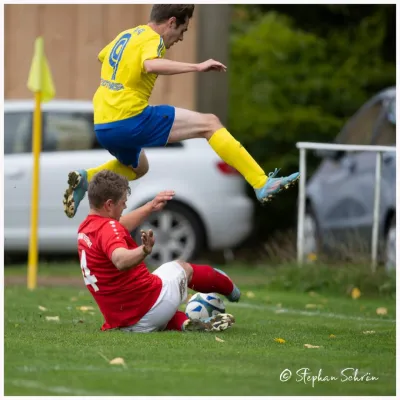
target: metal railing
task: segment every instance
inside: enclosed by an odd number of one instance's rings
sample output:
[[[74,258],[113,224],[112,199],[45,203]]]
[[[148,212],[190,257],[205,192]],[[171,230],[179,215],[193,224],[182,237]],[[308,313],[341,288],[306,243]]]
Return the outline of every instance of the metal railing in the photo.
[[[372,272],[376,270],[378,253],[379,218],[380,200],[380,193],[382,162],[382,152],[396,152],[396,147],[390,146],[360,145],[330,144],[306,142],[297,142],[296,147],[300,150],[299,167],[300,176],[299,187],[298,214],[297,241],[297,260],[299,265],[304,264],[304,225],[306,201],[305,197],[306,181],[306,150],[328,150],[352,152],[356,151],[369,152],[376,152],[375,188],[374,193],[373,223],[372,232],[371,261]]]

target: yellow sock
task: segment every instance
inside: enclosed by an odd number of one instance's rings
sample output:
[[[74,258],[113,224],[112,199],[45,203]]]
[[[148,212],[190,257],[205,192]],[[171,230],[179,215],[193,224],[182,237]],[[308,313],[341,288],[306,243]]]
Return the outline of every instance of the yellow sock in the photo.
[[[262,169],[246,150],[224,127],[215,132],[209,140],[209,144],[220,157],[228,164],[233,167],[242,174],[248,183],[255,189],[261,188],[266,183],[268,178]]]
[[[91,182],[90,181],[95,174],[103,170],[109,170],[114,172],[125,177],[130,181],[135,180],[136,178],[136,174],[132,169],[132,168],[121,163],[117,160],[113,159],[97,167],[88,169],[87,172],[88,181]]]

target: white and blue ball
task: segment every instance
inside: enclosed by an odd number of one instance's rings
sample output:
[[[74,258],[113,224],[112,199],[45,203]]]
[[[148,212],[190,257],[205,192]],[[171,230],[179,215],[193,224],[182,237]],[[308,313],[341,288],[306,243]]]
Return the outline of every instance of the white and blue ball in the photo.
[[[215,293],[203,294],[205,293],[195,293],[189,300],[185,312],[187,316],[191,319],[203,319],[208,318],[221,313],[225,313],[225,307],[224,303],[219,296]]]

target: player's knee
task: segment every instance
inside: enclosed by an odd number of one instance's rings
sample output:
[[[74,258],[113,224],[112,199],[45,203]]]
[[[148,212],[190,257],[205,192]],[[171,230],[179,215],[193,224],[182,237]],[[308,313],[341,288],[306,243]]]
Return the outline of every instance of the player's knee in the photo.
[[[205,114],[205,117],[207,121],[207,130],[205,133],[204,138],[209,139],[212,135],[212,134],[218,130],[223,127],[223,126],[220,120],[216,115],[212,114]]]
[[[133,169],[136,175],[136,179],[140,178],[147,174],[149,170],[149,165],[148,163],[144,163],[140,165],[139,166],[139,167]]]
[[[185,271],[187,278],[188,284],[191,280],[193,275],[193,270],[192,266],[188,263],[184,261],[180,260],[175,260]]]

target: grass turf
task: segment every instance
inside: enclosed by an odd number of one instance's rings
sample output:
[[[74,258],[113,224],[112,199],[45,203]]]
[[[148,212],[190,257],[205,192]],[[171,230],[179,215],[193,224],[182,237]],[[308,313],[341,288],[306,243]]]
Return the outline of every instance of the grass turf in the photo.
[[[395,395],[395,300],[340,297],[287,292],[270,292],[263,286],[262,278],[254,285],[239,269],[235,279],[242,284],[243,300],[237,305],[226,302],[227,310],[235,315],[237,323],[231,330],[219,334],[166,332],[150,334],[128,334],[120,332],[99,332],[102,319],[90,295],[84,287],[43,287],[29,293],[23,286],[5,286],[5,395],[258,395]],[[365,374],[379,380],[354,382],[346,378],[355,374],[351,369],[341,374],[345,368],[358,369],[358,380]],[[125,366],[109,364],[104,358],[111,359],[121,356],[125,361]],[[286,369],[292,370],[292,379],[281,383],[280,374]],[[60,269],[41,268],[41,274],[63,275]],[[385,307],[388,312],[383,317],[376,314],[377,307]],[[306,378],[297,370],[308,367],[310,375]],[[79,268],[74,275],[69,268],[64,270],[67,276],[79,276]],[[59,322],[46,320],[46,316],[59,316]],[[95,310],[81,311],[80,306],[92,306]],[[6,269],[5,276],[11,276],[14,268]],[[319,346],[319,348],[305,348],[304,343]],[[309,381],[318,374],[323,381]],[[275,342],[275,337],[286,340],[282,344]],[[39,306],[47,307],[47,311],[39,311]],[[252,278],[257,276],[253,270]]]

